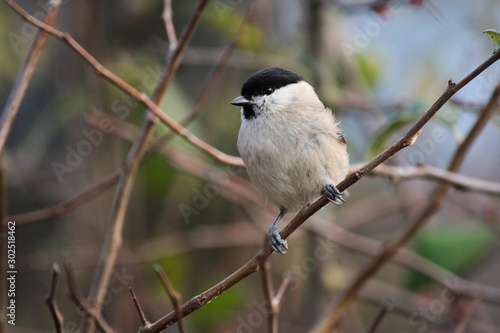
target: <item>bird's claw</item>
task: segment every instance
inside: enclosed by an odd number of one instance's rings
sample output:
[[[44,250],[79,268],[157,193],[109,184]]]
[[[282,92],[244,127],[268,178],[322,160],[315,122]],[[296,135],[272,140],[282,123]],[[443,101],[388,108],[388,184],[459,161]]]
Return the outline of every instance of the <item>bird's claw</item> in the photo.
[[[288,249],[287,241],[282,238],[278,231],[275,227],[271,227],[269,230],[271,237],[271,244],[272,250],[276,252],[281,254],[285,254]]]
[[[327,184],[323,189],[323,193],[328,200],[333,203],[337,205],[341,205],[341,204],[346,201],[341,197],[344,193],[339,191],[335,186],[331,184]]]

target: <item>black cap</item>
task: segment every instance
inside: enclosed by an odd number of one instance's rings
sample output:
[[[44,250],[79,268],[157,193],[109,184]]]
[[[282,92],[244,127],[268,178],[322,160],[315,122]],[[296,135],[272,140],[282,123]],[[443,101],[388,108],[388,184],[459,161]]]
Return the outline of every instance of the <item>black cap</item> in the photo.
[[[256,96],[268,94],[275,90],[287,85],[299,82],[304,80],[303,77],[295,73],[279,67],[271,67],[258,71],[249,77],[242,87],[241,91],[241,95],[247,98],[251,96]]]

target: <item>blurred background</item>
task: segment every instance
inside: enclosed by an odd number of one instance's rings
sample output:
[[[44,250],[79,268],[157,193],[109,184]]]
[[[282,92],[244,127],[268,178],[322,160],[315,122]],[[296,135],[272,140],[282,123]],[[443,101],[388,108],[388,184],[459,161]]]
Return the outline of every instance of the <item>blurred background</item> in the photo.
[[[239,109],[229,104],[249,74],[266,67],[281,66],[303,75],[337,116],[344,131],[352,164],[365,162],[399,138],[445,90],[448,80],[459,81],[492,54],[491,38],[481,32],[500,28],[500,2],[495,0],[419,1],[275,1],[258,1],[254,15],[210,94],[187,128],[208,143],[229,155],[238,155],[236,143],[240,120]],[[145,109],[109,83],[104,81],[63,42],[49,38],[13,127],[2,158],[8,181],[8,219],[16,220],[17,278],[17,321],[11,332],[53,332],[53,324],[45,303],[53,262],[71,261],[83,293],[87,295],[104,237],[115,185],[68,209],[34,218],[25,214],[65,202],[119,169],[145,115]],[[153,269],[154,263],[162,266],[185,301],[218,282],[249,260],[262,245],[263,235],[278,211],[264,203],[248,181],[244,170],[216,163],[180,138],[170,139],[145,158],[136,177],[125,224],[124,241],[102,311],[109,324],[120,332],[137,330],[141,323],[127,289],[132,286],[151,322],[171,311],[171,305]],[[418,179],[394,181],[388,177],[367,177],[351,187],[342,207],[327,206],[290,237],[288,255],[270,257],[276,287],[290,270],[294,275],[284,298],[280,316],[280,331],[305,332],[328,312],[337,295],[370,258],[369,252],[400,234],[425,205],[438,182]],[[163,1],[97,1],[65,0],[54,27],[67,32],[116,75],[150,96],[161,74],[169,46],[162,17]],[[382,302],[389,301],[395,308],[384,318],[378,332],[456,332],[466,313],[470,313],[466,332],[499,332],[500,298],[495,300],[451,294],[443,285],[415,270],[415,265],[389,263],[363,289],[339,328],[340,332],[364,332]],[[500,291],[499,227],[500,201],[498,195],[452,189],[440,210],[406,248],[473,283],[490,286],[493,294]],[[240,26],[251,1],[217,0],[209,2],[161,108],[179,122],[191,113],[214,67]],[[500,79],[498,62],[465,87],[426,125],[416,144],[393,157],[386,164],[408,169],[421,164],[445,169]],[[184,320],[189,332],[266,332],[261,278],[255,273]],[[4,106],[36,30],[2,2],[0,12],[0,99]],[[497,111],[469,152],[460,174],[500,184],[500,118]],[[80,332],[82,314],[69,299],[64,274],[58,285],[57,299],[64,315],[66,332]],[[173,20],[178,36],[192,13],[196,1],[173,1]],[[17,1],[27,11],[39,18],[47,6],[44,1]],[[154,135],[158,138],[169,131],[160,123]],[[463,281],[450,279],[446,283],[463,285]],[[177,332],[176,325],[165,332]]]

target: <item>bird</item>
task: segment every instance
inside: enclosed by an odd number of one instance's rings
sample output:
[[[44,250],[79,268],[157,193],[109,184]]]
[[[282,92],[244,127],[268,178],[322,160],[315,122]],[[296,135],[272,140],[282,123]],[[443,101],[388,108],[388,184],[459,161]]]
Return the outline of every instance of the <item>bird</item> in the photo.
[[[241,95],[229,103],[241,107],[241,124],[237,141],[237,148],[244,163],[250,180],[266,201],[273,204],[279,209],[279,213],[269,229],[272,250],[283,255],[288,249],[287,241],[282,238],[277,228],[279,222],[286,213],[297,211],[324,195],[331,202],[338,205],[345,201],[335,185],[342,181],[348,173],[349,159],[346,148],[346,143],[338,122],[330,109],[324,106],[310,84],[300,75],[280,67],[271,67],[256,72],[245,81],[241,89]]]

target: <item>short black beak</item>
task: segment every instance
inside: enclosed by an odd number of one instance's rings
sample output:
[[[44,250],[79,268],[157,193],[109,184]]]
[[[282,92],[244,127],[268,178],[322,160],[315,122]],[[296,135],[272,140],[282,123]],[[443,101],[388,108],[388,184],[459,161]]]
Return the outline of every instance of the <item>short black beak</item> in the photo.
[[[239,96],[230,102],[230,104],[238,106],[247,106],[253,104],[249,100],[242,96]]]

